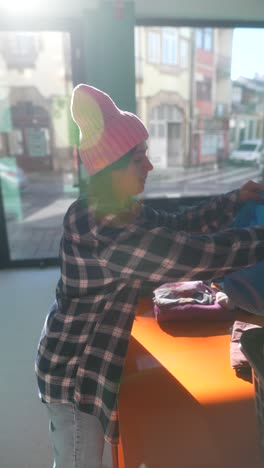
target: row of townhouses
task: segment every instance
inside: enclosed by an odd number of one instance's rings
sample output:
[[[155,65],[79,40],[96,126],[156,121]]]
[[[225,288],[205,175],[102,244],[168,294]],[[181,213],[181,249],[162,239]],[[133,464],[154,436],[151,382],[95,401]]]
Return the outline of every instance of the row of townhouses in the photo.
[[[149,154],[156,167],[164,168],[175,167],[188,167],[214,163],[218,160],[227,158],[230,151],[244,139],[263,139],[264,105],[264,81],[258,77],[253,79],[239,78],[235,81],[231,79],[233,29],[170,27],[135,27],[135,65],[137,112],[150,130]],[[76,168],[75,130],[69,115],[69,99],[72,89],[71,46],[69,33],[37,33],[1,32],[0,37],[0,157],[10,156],[15,157],[19,165],[28,171],[52,170],[57,171]]]
[[[136,29],[135,38],[137,103],[138,112],[150,129],[150,154],[153,161],[158,167],[182,166],[186,167],[217,162],[218,158],[227,158],[230,151],[244,139],[263,139],[264,105],[264,81],[259,78],[253,79],[239,78],[235,81],[231,80],[233,29],[199,28],[147,28],[141,27]]]

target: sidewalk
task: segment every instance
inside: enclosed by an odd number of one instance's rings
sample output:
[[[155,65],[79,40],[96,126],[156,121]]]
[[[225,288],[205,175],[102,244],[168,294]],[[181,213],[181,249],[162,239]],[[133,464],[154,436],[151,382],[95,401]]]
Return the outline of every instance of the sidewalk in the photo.
[[[73,198],[56,199],[53,203],[27,217],[21,221],[12,221],[8,222],[7,227],[10,251],[11,260],[40,259],[57,258],[59,251],[59,245],[62,232],[63,217],[69,206],[74,200]]]
[[[59,248],[59,244],[62,232],[62,228],[56,228],[33,225],[16,224],[11,227],[8,226],[8,231],[9,245],[11,260],[45,259],[58,257]]]
[[[63,218],[70,204],[77,198],[79,193],[78,188],[74,186],[72,177],[68,174],[61,178],[42,175],[41,178],[36,176],[31,178],[29,191],[24,194],[20,202],[21,206],[21,216],[7,221],[7,228],[11,260],[48,259],[58,257],[60,240],[62,233]],[[146,186],[144,197],[148,199],[157,198],[168,198],[197,197],[226,192],[239,186],[250,177],[258,181],[258,172],[256,168],[241,168],[236,170],[229,168],[219,170],[200,168],[189,169],[179,168],[158,170],[150,172]]]

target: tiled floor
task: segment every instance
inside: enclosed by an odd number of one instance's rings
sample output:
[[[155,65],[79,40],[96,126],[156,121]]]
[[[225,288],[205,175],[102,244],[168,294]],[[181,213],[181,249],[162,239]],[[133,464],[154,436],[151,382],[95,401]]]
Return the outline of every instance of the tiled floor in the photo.
[[[59,270],[55,269],[29,269],[17,271],[0,271],[0,307],[2,323],[0,329],[0,367],[1,371],[0,388],[0,468],[51,468],[52,464],[51,448],[48,433],[48,421],[43,405],[39,402],[34,372],[34,359],[41,329],[49,306],[52,300]],[[112,468],[110,447],[106,446],[104,457],[104,468]]]

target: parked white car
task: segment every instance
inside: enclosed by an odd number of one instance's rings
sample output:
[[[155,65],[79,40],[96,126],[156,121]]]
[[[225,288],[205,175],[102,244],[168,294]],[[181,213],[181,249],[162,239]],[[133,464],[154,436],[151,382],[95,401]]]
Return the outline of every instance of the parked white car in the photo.
[[[246,140],[242,141],[237,149],[233,150],[229,157],[229,161],[232,163],[242,163],[255,164],[259,167],[264,155],[264,146],[262,140],[257,139],[253,140]]]

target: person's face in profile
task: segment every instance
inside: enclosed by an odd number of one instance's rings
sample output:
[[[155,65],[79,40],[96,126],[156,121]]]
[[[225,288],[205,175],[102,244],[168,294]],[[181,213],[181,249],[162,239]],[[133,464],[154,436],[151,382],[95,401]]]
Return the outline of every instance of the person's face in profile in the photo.
[[[127,167],[113,171],[112,175],[113,179],[113,183],[116,189],[120,196],[127,197],[137,195],[143,192],[147,176],[149,171],[153,170],[153,167],[147,155],[147,151],[148,147],[146,141],[144,141],[135,148],[130,161]]]

